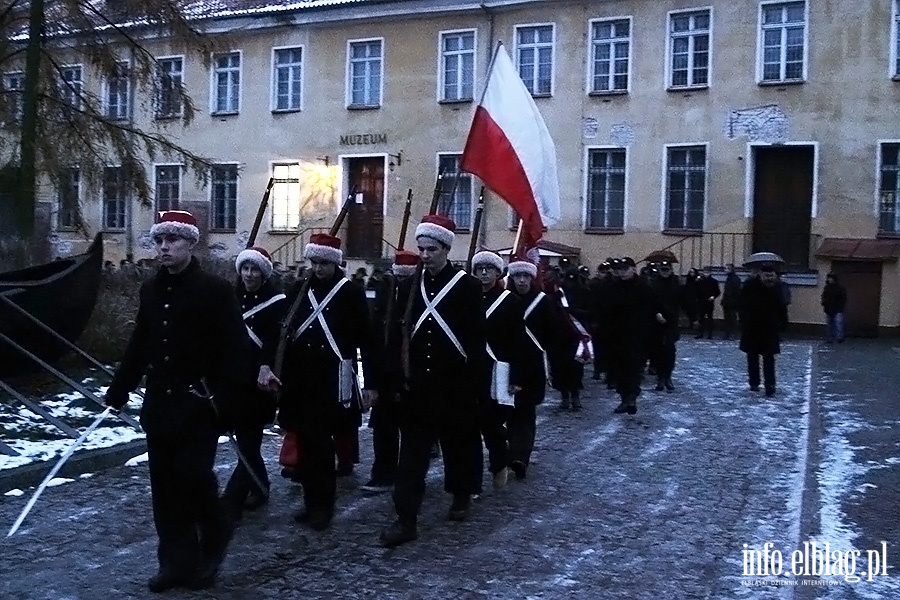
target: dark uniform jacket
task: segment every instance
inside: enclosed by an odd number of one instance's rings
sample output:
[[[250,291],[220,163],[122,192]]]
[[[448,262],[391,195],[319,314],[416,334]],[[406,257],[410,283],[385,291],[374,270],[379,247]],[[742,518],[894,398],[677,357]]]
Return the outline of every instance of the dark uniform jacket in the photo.
[[[720,287],[718,281],[711,276],[704,276],[698,279],[696,291],[699,307],[704,310],[712,310],[715,298],[719,297],[721,293]],[[709,298],[713,298],[712,302]]]
[[[761,354],[776,354],[780,352],[780,333],[787,324],[787,307],[782,301],[781,292],[777,283],[772,287],[766,287],[758,278],[752,277],[743,284],[739,306],[741,332],[740,349],[746,353]]]
[[[341,426],[348,417],[347,410],[338,399],[340,361],[331,346],[318,319],[314,319],[310,325],[294,340],[295,332],[313,311],[309,298],[305,296],[288,328],[288,340],[281,373],[282,389],[279,410],[279,422],[288,430],[301,431],[303,427],[325,427],[331,429]],[[348,280],[322,311],[343,359],[352,360],[355,369],[358,349],[361,355],[366,389],[378,389],[380,372],[364,289]],[[332,279],[319,281],[313,274],[309,288],[319,304],[344,276],[343,271],[337,268]],[[278,342],[277,338],[271,343],[266,343],[262,351],[263,364],[274,365]],[[286,303],[289,308],[298,295],[303,284],[302,280],[295,283],[287,295]],[[350,410],[358,420],[358,405],[354,402]]]
[[[277,347],[280,325],[289,307],[283,295],[269,277],[256,292],[247,292],[242,283],[238,283],[236,291],[243,316],[276,296],[282,298],[257,312],[243,318],[245,326],[245,333],[249,339],[249,357],[250,371],[247,376],[247,384],[245,388],[248,401],[242,405],[242,416],[256,422],[269,423],[275,416],[275,398],[272,393],[260,391],[256,385],[259,368],[262,364],[262,347],[273,344]],[[258,344],[249,331],[261,342],[262,346]]]
[[[647,347],[648,337],[655,322],[655,314],[661,311],[661,306],[649,285],[636,275],[628,280],[619,280],[611,287],[609,305],[608,304],[610,336],[613,347],[612,353],[624,353],[633,358],[643,356]]]
[[[733,310],[737,309],[741,290],[742,282],[740,277],[735,273],[729,273],[726,278],[722,295],[721,304],[724,310]]]
[[[382,364],[383,370],[379,392],[379,402],[386,401],[394,398],[396,394],[403,391],[404,381],[404,374],[399,360],[401,341],[401,331],[399,325],[399,320],[405,308],[406,297],[400,297],[399,288],[400,279],[391,274],[385,274],[375,285],[375,296],[372,306],[372,318],[374,335],[378,350],[385,359]]]
[[[524,320],[525,327],[529,330],[546,353],[547,364],[545,366],[545,356],[526,333],[526,341],[524,345],[523,374],[519,380],[527,395],[534,398],[534,402],[538,404],[543,401],[548,377],[553,380],[555,367],[559,364],[564,346],[560,321],[562,317],[552,297],[545,295]],[[540,292],[534,289],[520,297],[523,316]],[[545,372],[549,366],[550,373]]]
[[[216,417],[209,401],[191,393],[190,388],[201,391],[201,379],[205,380],[223,416],[232,415],[241,399],[238,393],[250,370],[248,340],[233,288],[227,281],[202,271],[196,258],[192,258],[188,267],[174,276],[164,267],[142,285],[135,328],[122,361],[107,393],[107,401],[111,406],[124,405],[129,392],[136,388],[142,376],[146,374],[146,394],[141,410],[141,425],[149,435],[176,435],[188,433],[197,423],[208,423]]]
[[[413,300],[408,322],[410,377],[408,383],[413,403],[450,403],[461,408],[475,402],[487,363],[484,309],[482,303],[480,282],[470,275],[463,275],[437,307],[437,311],[455,335],[466,355],[460,353],[433,316],[427,316],[418,330],[414,332],[415,325],[426,310],[425,302],[420,291],[418,277],[410,277],[401,283],[399,293],[404,302],[399,317],[405,312],[407,300],[412,290]],[[426,269],[421,270],[428,301],[433,301],[444,286],[449,283],[459,269],[448,263],[435,277]]]
[[[676,341],[680,338],[679,319],[681,310],[685,303],[685,288],[680,283],[677,277],[673,275],[668,277],[657,277],[650,286],[655,296],[656,305],[659,312],[666,319],[666,324],[659,324],[655,319],[655,312],[653,316],[651,335],[654,341],[659,341],[665,343]]]
[[[524,318],[524,309],[519,298],[510,291],[488,318],[486,315],[486,335],[487,343],[497,360],[510,364],[509,384],[521,386],[524,375],[523,362],[525,349],[530,342],[525,333]],[[498,284],[486,292],[482,292],[483,310],[486,312],[505,290]],[[483,393],[489,396],[490,390],[491,369],[494,361],[488,357],[490,361],[486,370],[487,388]]]

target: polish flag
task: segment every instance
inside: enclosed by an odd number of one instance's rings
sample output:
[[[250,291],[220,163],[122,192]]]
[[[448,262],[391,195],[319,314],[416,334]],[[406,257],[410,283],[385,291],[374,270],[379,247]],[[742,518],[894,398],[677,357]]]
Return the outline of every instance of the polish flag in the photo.
[[[477,175],[495,193],[506,201],[523,221],[522,236],[526,250],[541,240],[543,228],[556,222],[560,216],[560,199],[555,146],[539,110],[502,44],[498,44],[483,96],[476,111],[461,160],[461,170]]]

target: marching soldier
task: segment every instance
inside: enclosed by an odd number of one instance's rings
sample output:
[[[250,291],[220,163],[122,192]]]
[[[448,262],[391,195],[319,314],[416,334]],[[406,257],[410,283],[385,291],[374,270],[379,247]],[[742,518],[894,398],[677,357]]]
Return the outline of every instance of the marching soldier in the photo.
[[[286,312],[285,295],[277,290],[272,280],[273,264],[267,251],[259,246],[240,251],[235,261],[235,266],[240,279],[237,285],[237,295],[241,305],[246,334],[250,339],[250,361],[253,366],[253,371],[242,391],[248,400],[242,404],[242,414],[236,415],[235,435],[239,451],[249,464],[252,474],[243,461],[239,461],[223,492],[223,498],[235,518],[239,518],[243,509],[254,510],[267,502],[269,494],[269,479],[261,452],[264,427],[273,421],[276,407],[273,394],[258,389],[256,382],[264,339],[276,343],[280,322]]]
[[[780,334],[787,325],[787,306],[783,302],[777,274],[773,266],[769,264],[762,264],[743,285],[739,302],[741,335],[740,342],[740,350],[746,353],[749,388],[753,391],[758,391],[760,383],[760,356],[762,359],[764,388],[766,397],[774,396],[776,390],[775,355],[780,352]]]
[[[405,299],[399,296],[399,284],[414,275],[419,261],[418,254],[412,251],[398,250],[395,255],[390,274],[383,277],[376,289],[374,316],[375,335],[380,339],[378,346],[386,356],[398,359],[385,361],[378,402],[373,406],[368,424],[373,433],[373,451],[374,457],[370,480],[360,487],[363,491],[374,492],[386,491],[393,488],[399,461],[400,435],[399,408],[401,395],[405,393],[403,382],[403,375],[399,360],[400,350],[400,331],[396,326],[398,313],[403,312]]]
[[[433,440],[439,439],[444,458],[445,490],[454,496],[448,518],[457,521],[467,518],[472,495],[481,493],[483,461],[477,410],[478,389],[483,379],[486,351],[484,312],[481,305],[481,286],[477,280],[449,263],[448,254],[454,240],[455,223],[441,215],[427,215],[416,228],[416,237],[422,268],[417,276],[404,281],[400,288],[400,295],[406,305],[403,315],[404,336],[401,357],[410,393],[401,402],[401,436],[400,459],[393,497],[398,519],[380,535],[381,545],[391,548],[417,538],[417,515],[422,501]]]
[[[679,338],[679,319],[681,308],[684,302],[684,291],[678,279],[674,276],[671,263],[665,259],[653,264],[656,275],[651,286],[656,298],[657,308],[663,317],[662,321],[654,320],[650,334],[650,361],[657,376],[656,391],[666,390],[670,392],[674,390],[672,379],[676,357],[676,344]]]
[[[151,592],[161,592],[177,586],[202,589],[212,586],[227,549],[233,528],[219,500],[214,465],[218,437],[229,414],[233,414],[237,398],[232,395],[244,385],[251,367],[246,361],[248,340],[232,285],[203,271],[192,252],[200,237],[194,216],[184,211],[166,211],[150,231],[161,267],[156,274],[142,285],[136,324],[124,356],[104,399],[107,405],[117,409],[123,408],[142,376],[146,375],[146,392],[141,411],[141,422],[146,434],[154,522],[159,539],[157,551],[160,571],[147,582]]]
[[[611,342],[615,350],[611,356],[615,366],[617,391],[621,398],[621,402],[614,412],[634,415],[637,411],[636,400],[641,391],[640,385],[643,370],[647,356],[647,341],[649,330],[654,319],[660,324],[664,325],[666,320],[657,307],[657,303],[649,286],[637,275],[634,260],[629,257],[624,257],[614,264],[619,280],[614,289],[609,307],[610,312],[609,319],[611,334]]]
[[[492,475],[493,488],[500,489],[506,486],[511,459],[508,434],[506,424],[515,403],[515,396],[522,389],[521,380],[524,375],[522,358],[526,342],[522,306],[517,296],[502,287],[500,280],[504,267],[503,259],[497,254],[486,250],[473,255],[472,271],[481,284],[482,296],[486,325],[487,351],[490,369],[486,369],[484,385],[481,391],[481,431],[489,456],[489,469]]]
[[[536,286],[537,266],[529,261],[512,261],[508,267],[508,275],[511,280],[513,291],[521,301],[526,338],[522,350],[522,374],[519,378],[520,389],[516,395],[514,408],[508,420],[508,430],[510,454],[510,467],[519,481],[525,479],[536,435],[536,406],[544,401],[547,382],[551,377],[550,366],[559,362],[555,358],[560,346],[559,315],[552,299]],[[554,360],[550,360],[550,355],[554,355]]]
[[[258,383],[262,389],[281,389],[279,422],[285,429],[298,432],[303,451],[302,481],[305,508],[294,517],[297,522],[306,524],[319,532],[330,526],[334,510],[336,481],[335,460],[335,436],[345,431],[348,422],[358,418],[357,403],[367,406],[376,399],[380,376],[364,290],[350,282],[338,266],[342,262],[341,239],[327,234],[313,234],[303,253],[311,263],[308,289],[288,327],[290,340],[285,353],[281,379],[276,377],[270,367],[276,361],[274,344],[266,343],[263,348],[263,364],[260,369]],[[357,348],[361,354],[366,388],[360,395],[356,369]],[[288,300],[295,302],[305,285],[299,280],[288,293]]]
[[[584,366],[586,362],[594,362],[588,348],[591,337],[589,332],[590,322],[590,293],[576,270],[572,269],[564,274],[561,285],[556,292],[556,299],[562,309],[563,330],[568,333],[566,340],[568,344],[567,351],[559,356],[559,363],[554,369],[556,376],[553,381],[553,386],[561,393],[561,402],[559,407],[562,411],[570,408],[575,411],[583,409],[580,394],[583,389]]]

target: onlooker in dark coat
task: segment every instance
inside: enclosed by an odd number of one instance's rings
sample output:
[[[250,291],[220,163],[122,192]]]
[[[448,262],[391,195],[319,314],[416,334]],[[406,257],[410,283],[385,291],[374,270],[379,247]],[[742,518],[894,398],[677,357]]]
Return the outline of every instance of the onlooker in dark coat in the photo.
[[[767,396],[773,395],[776,389],[775,366],[775,355],[780,352],[780,334],[786,325],[786,307],[782,300],[776,274],[771,267],[763,267],[758,275],[753,276],[743,284],[739,303],[741,332],[740,348],[747,356],[748,379],[751,390],[758,391],[760,382],[759,360],[762,355],[765,392]]]
[[[827,341],[830,343],[836,340],[839,344],[844,341],[844,314],[847,301],[847,295],[846,290],[842,284],[838,281],[837,275],[833,273],[829,273],[826,278],[826,283],[821,296],[821,304],[826,315],[827,331]]]
[[[734,265],[729,263],[726,267],[726,278],[721,299],[721,305],[723,310],[724,324],[724,339],[730,339],[734,331],[737,321],[740,295],[742,283],[740,276],[736,275]]]
[[[685,300],[684,311],[688,321],[688,328],[692,330],[698,319],[697,288],[697,283],[698,273],[696,269],[690,268],[687,273],[684,280],[685,294]]]
[[[721,295],[720,287],[717,281],[713,277],[708,267],[698,276],[696,292],[698,307],[698,313],[700,322],[698,328],[697,339],[702,338],[705,331],[707,338],[712,339],[713,317],[715,299]]]

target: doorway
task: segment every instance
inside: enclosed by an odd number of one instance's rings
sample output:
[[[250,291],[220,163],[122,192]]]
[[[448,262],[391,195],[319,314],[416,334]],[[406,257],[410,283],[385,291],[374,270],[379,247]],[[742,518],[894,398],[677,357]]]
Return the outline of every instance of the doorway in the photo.
[[[347,189],[354,199],[347,214],[346,255],[351,258],[373,259],[381,257],[384,221],[385,160],[383,156],[357,157],[347,159],[348,184]]]
[[[785,261],[785,267],[790,271],[808,271],[810,264],[810,247],[814,175],[815,147],[811,145],[791,145],[793,146],[753,147],[754,182],[753,201],[753,252],[769,251],[780,255]]]
[[[856,337],[874,337],[878,335],[881,290],[882,268],[882,263],[874,261],[833,261],[832,270],[837,276],[839,281],[847,291],[847,302],[844,315],[846,335]]]

